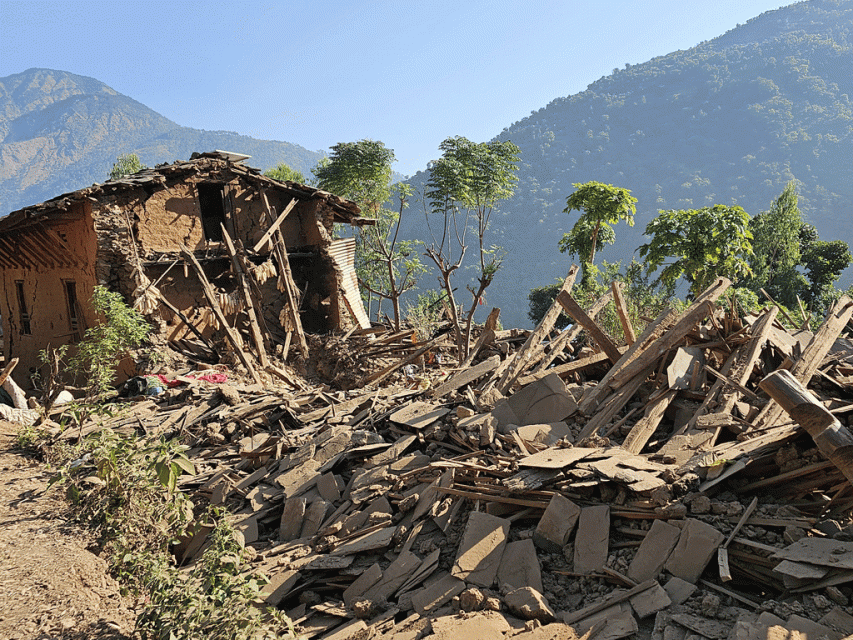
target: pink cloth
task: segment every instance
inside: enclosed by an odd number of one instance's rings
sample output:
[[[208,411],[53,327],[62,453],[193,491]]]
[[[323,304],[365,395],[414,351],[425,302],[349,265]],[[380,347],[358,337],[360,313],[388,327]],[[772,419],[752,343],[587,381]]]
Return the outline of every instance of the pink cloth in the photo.
[[[190,375],[184,376],[184,377],[215,384],[221,384],[227,381],[227,374],[223,373],[213,373],[198,376]],[[157,374],[156,376],[167,388],[173,388],[186,383],[179,380],[169,380],[164,374]]]

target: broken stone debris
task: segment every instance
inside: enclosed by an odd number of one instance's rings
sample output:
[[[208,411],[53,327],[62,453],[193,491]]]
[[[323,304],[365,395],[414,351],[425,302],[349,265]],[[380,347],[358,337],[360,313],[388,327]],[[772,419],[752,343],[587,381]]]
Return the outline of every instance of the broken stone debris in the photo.
[[[772,311],[742,319],[715,306],[729,284],[722,278],[680,315],[663,314],[612,362],[595,356],[594,340],[575,356],[558,340],[560,353],[549,353],[547,331],[522,363],[513,360],[533,332],[496,331],[470,366],[474,373],[454,369],[449,340],[431,340],[415,376],[399,367],[377,383],[340,390],[307,376],[290,385],[233,382],[224,396],[212,382],[167,389],[159,397],[127,402],[132,412],[77,430],[85,434],[101,428],[181,436],[198,473],[179,479],[183,491],[226,505],[251,554],[249,569],[270,576],[264,600],[290,613],[300,631],[308,638],[505,638],[627,637],[642,632],[654,638],[755,638],[761,629],[840,638],[851,633],[850,605],[853,600],[853,498],[844,456],[828,456],[796,415],[789,416],[757,386],[766,375],[786,367],[846,431],[853,416],[853,346],[841,336],[853,312],[853,303],[843,297],[815,335],[790,341]],[[399,335],[353,331],[347,337],[330,336],[329,343],[358,361],[362,379],[390,369],[426,343],[399,343]],[[177,562],[189,564],[204,550],[207,528],[175,549]],[[712,558],[724,546],[733,580],[723,581]],[[553,362],[551,374],[533,375],[540,361]],[[759,499],[754,511],[746,513],[753,496]],[[375,354],[358,360],[359,350]]]

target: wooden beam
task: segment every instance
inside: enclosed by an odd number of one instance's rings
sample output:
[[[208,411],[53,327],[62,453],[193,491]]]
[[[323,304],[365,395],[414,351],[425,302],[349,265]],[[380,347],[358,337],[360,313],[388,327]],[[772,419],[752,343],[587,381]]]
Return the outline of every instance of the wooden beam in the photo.
[[[839,335],[853,315],[853,301],[847,296],[842,296],[830,310],[824,322],[812,338],[790,370],[795,379],[807,387],[811,379],[816,373],[821,362],[832,347]],[[773,426],[784,413],[784,409],[775,402],[770,402],[762,410],[753,423],[757,429]]]
[[[616,346],[604,332],[601,328],[583,309],[571,295],[568,291],[561,291],[558,295],[557,300],[566,312],[577,322],[582,325],[592,338],[603,350],[614,365],[619,361],[622,355]]]
[[[266,244],[274,234],[278,231],[280,226],[288,215],[294,208],[298,201],[294,198],[290,202],[270,226],[261,238],[252,249],[253,253],[258,253],[265,243]],[[265,201],[269,208],[268,200]]]
[[[636,341],[636,337],[628,312],[623,293],[624,284],[618,281],[614,281],[611,288],[615,305],[623,330],[626,342],[630,346]]]
[[[461,368],[465,368],[470,367],[473,361],[482,348],[493,341],[495,337],[495,332],[500,314],[500,308],[493,308],[490,313],[485,322],[478,340],[466,359],[462,364]]]
[[[552,329],[562,310],[561,305],[555,300],[538,325],[515,355],[503,373],[496,386],[501,393],[506,393],[523,371],[533,364],[530,359],[536,348]],[[570,291],[576,279],[579,269],[577,265],[572,265],[561,288],[561,293]]]
[[[187,247],[182,245],[181,250],[185,257],[196,273],[202,285],[203,292],[215,316],[225,332],[226,336],[239,359],[246,368],[256,383],[261,384],[261,380],[254,366],[241,347],[240,340],[236,332],[229,324],[217,300],[216,295],[201,266],[195,256]]]
[[[811,436],[820,452],[836,466],[853,486],[853,434],[839,422],[837,418],[818,401],[792,373],[786,370],[779,370],[770,374],[759,383],[760,388],[769,394],[782,410],[788,413]]]
[[[224,241],[237,277],[246,307],[251,333],[259,358],[260,365],[265,368],[270,364],[267,355],[265,341],[261,331],[247,275],[240,261],[232,240],[224,224],[221,225]]]
[[[182,312],[176,307],[170,303],[158,289],[155,290],[162,304],[175,314],[204,345],[219,358],[219,355],[215,348],[206,340],[202,334]]]
[[[673,327],[667,331],[645,349],[634,359],[623,366],[609,381],[609,385],[615,388],[631,379],[637,374],[678,344],[710,311],[714,303],[731,285],[731,281],[726,278],[719,278],[711,286],[698,296],[692,305],[681,314]]]
[[[570,353],[573,351],[570,344],[582,331],[582,326],[577,323],[574,323],[560,334],[550,345],[550,349],[547,355],[542,356],[539,362],[533,370],[531,375],[538,374],[546,370],[555,359],[564,351],[568,348]],[[595,319],[602,309],[609,303],[612,298],[612,293],[608,292],[603,295],[591,306],[587,312],[590,317]],[[531,357],[531,361],[536,361],[538,352]],[[537,348],[544,353],[544,347],[541,345]]]
[[[662,389],[646,405],[643,417],[635,423],[622,445],[623,449],[633,454],[639,454],[657,429],[666,410],[678,391],[677,389]]]

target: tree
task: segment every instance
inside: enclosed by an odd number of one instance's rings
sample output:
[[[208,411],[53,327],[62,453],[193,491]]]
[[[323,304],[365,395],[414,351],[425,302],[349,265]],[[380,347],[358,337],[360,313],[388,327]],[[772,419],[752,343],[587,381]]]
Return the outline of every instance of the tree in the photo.
[[[473,316],[476,309],[501,264],[498,247],[487,245],[485,238],[495,206],[501,201],[512,197],[518,179],[517,174],[520,149],[510,141],[501,142],[475,143],[461,136],[447,138],[441,144],[442,158],[430,163],[426,194],[432,213],[442,217],[441,240],[435,237],[425,253],[434,262],[440,273],[440,280],[450,302],[452,320],[460,355],[463,359],[467,354]],[[472,296],[472,304],[465,318],[464,335],[457,312],[450,277],[461,265],[467,246],[465,238],[472,215],[475,221],[479,253],[479,272],[477,288],[467,287]],[[454,255],[453,244],[458,245],[458,253]]]
[[[284,163],[280,163],[264,172],[265,176],[281,181],[289,181],[301,184],[307,184],[308,182],[303,174]]]
[[[812,308],[827,308],[838,295],[834,286],[842,272],[850,265],[852,258],[848,244],[842,240],[826,241],[814,240],[804,248],[802,259],[810,285],[806,293],[806,300]]]
[[[375,225],[361,227],[360,232],[362,240],[362,252],[359,258],[361,269],[360,282],[367,290],[380,298],[389,300],[392,306],[395,330],[400,331],[401,320],[400,299],[403,294],[416,286],[418,277],[426,271],[417,254],[417,247],[423,242],[415,240],[399,240],[400,223],[413,189],[404,183],[398,183],[394,185],[400,209],[396,212],[382,208]]]
[[[683,276],[690,284],[690,292],[694,297],[707,288],[716,277],[723,276],[736,280],[740,277],[749,274],[748,260],[752,254],[752,234],[749,230],[749,215],[739,206],[714,205],[696,210],[662,210],[646,227],[645,234],[653,239],[639,248],[640,256],[646,258],[646,269],[649,274],[664,266],[657,280],[665,286],[671,286]],[[668,258],[675,259],[666,264]]]
[[[393,150],[386,148],[382,142],[365,139],[357,142],[339,143],[331,147],[332,152],[327,161],[319,163],[313,170],[319,188],[356,202],[369,217],[376,218],[379,211],[391,195],[391,166],[395,159]]]
[[[109,173],[109,180],[115,180],[124,176],[134,174],[148,167],[142,164],[138,156],[134,153],[119,155],[117,159]]]
[[[360,284],[366,292],[368,314],[371,310],[372,296],[379,297],[377,316],[381,314],[382,299],[388,299],[392,304],[395,328],[399,329],[401,316],[399,301],[402,294],[415,287],[417,276],[425,270],[415,252],[416,241],[400,241],[398,237],[401,218],[411,195],[410,189],[404,185],[391,185],[392,164],[395,159],[394,152],[379,141],[362,140],[354,143],[340,143],[332,147],[332,155],[318,164],[313,171],[318,180],[318,187],[356,202],[366,216],[374,219],[375,224],[362,226],[357,236],[356,269]],[[395,190],[399,201],[398,212],[383,207]]]
[[[763,288],[777,301],[786,306],[796,305],[797,296],[802,294],[808,289],[808,282],[797,268],[801,263],[801,243],[805,238],[801,237],[804,223],[802,215],[798,207],[798,196],[795,185],[791,181],[771,205],[770,210],[754,216],[750,222],[750,229],[753,235],[753,255],[749,260],[752,273],[743,285],[757,293]]]
[[[630,190],[599,182],[592,181],[585,183],[573,183],[576,191],[567,198],[565,213],[571,213],[574,209],[583,212],[571,231],[563,237],[559,245],[561,251],[577,255],[583,266],[582,283],[587,281],[587,264],[593,264],[598,244],[612,244],[615,239],[615,233],[610,225],[617,224],[621,219],[633,226],[637,199],[631,196]]]

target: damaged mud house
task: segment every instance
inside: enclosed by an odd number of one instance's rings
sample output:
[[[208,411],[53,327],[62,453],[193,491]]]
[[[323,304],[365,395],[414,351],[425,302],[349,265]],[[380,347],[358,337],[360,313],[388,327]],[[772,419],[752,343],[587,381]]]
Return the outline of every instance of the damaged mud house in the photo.
[[[49,417],[44,425],[57,439],[74,440],[108,427],[119,433],[182,439],[196,473],[182,475],[178,485],[199,505],[226,505],[246,550],[246,570],[270,577],[261,594],[267,605],[285,610],[303,638],[327,640],[618,640],[840,640],[853,637],[853,343],[849,341],[853,301],[842,296],[819,327],[785,328],[776,305],[741,316],[735,304],[723,305],[732,283],[721,277],[680,312],[667,308],[635,333],[619,283],[586,309],[571,294],[579,269],[573,265],[555,302],[534,330],[500,329],[495,308],[463,359],[449,334],[371,327],[360,304],[352,264],[352,240],[331,240],[333,223],[364,224],[354,204],[308,187],[269,180],[240,163],[242,157],[217,151],[81,190],[14,213],[0,222],[4,347],[30,369],[48,341],[74,341],[93,319],[82,304],[97,282],[120,291],[157,323],[156,334],[195,365],[162,373],[170,382],[161,394],[126,399],[127,412],[62,431]],[[191,567],[210,545],[208,523],[198,521],[173,551],[177,564]],[[323,379],[287,365],[307,352],[307,341],[341,364]],[[216,348],[238,357],[225,384],[197,374]],[[596,318],[611,308],[623,327],[618,340]],[[553,328],[562,310],[575,321],[562,332]]]
[[[369,326],[358,291],[353,265],[355,245],[353,238],[332,239],[334,223],[355,225],[372,222],[361,218],[356,204],[310,187],[273,180],[242,164],[247,156],[219,151],[192,155],[191,161],[169,164],[67,194],[15,212],[0,220],[0,305],[6,358],[19,358],[19,371],[32,372],[40,367],[39,354],[45,348],[78,341],[88,327],[97,321],[88,305],[95,284],[101,284],[131,300],[157,328],[159,335],[174,344],[185,337],[206,340],[220,323],[205,294],[206,281],[221,290],[217,301],[229,326],[246,306],[244,270],[253,272],[256,291],[249,293],[260,304],[253,321],[263,328],[264,351],[289,347],[293,333],[305,356],[303,330],[318,333],[342,326],[350,316],[358,326]],[[200,263],[204,278],[192,269],[192,262]],[[200,349],[196,341],[187,341],[183,348]],[[182,255],[182,246],[189,249],[193,258]]]

